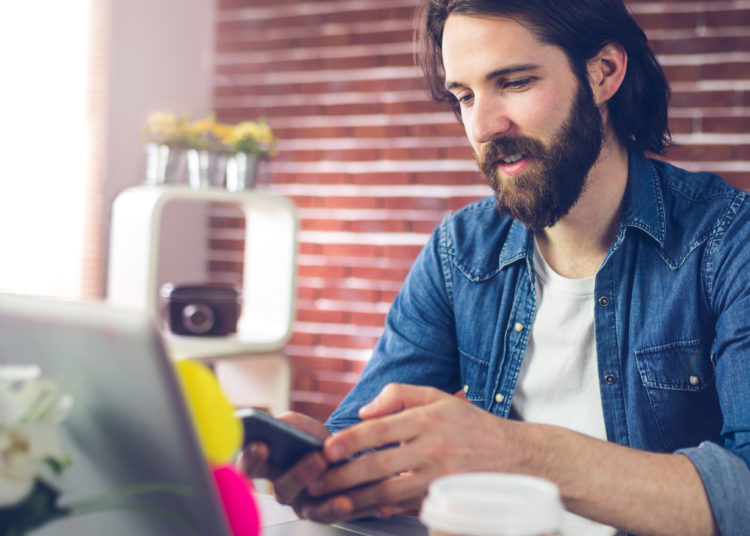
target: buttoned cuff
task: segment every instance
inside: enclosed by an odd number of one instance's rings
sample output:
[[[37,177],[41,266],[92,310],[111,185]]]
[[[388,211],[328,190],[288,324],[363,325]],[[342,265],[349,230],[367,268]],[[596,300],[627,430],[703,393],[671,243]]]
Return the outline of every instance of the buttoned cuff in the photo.
[[[750,526],[750,470],[744,460],[728,450],[710,442],[703,442],[697,447],[677,450],[677,453],[686,455],[693,463],[701,476],[720,534],[727,536],[745,534]]]

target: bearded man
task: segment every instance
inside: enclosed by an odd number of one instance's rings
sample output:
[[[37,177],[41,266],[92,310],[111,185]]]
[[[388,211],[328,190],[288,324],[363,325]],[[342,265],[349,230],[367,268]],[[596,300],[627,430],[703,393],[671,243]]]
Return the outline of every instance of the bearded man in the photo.
[[[562,3],[551,0],[424,0],[417,18],[421,64],[434,99],[449,103],[463,125],[481,171],[496,194],[453,213],[442,222],[418,258],[388,314],[385,331],[359,381],[325,426],[295,414],[284,419],[326,439],[324,452],[312,454],[284,474],[268,472],[266,447],[254,443],[244,453],[243,466],[251,476],[272,476],[279,500],[294,505],[301,516],[325,522],[418,507],[434,477],[456,472],[491,471],[539,475],[558,484],[568,515],[565,534],[745,534],[750,526],[750,287],[746,268],[750,263],[750,198],[715,175],[690,173],[645,155],[663,153],[671,141],[667,127],[668,85],[644,35],[620,0],[580,0]]]

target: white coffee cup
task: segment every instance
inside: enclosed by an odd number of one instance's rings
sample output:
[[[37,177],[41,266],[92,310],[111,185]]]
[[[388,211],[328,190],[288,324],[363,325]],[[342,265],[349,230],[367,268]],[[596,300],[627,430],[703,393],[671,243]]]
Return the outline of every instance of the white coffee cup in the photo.
[[[429,529],[430,536],[543,536],[560,534],[562,528],[564,511],[557,486],[552,482],[532,476],[496,473],[460,473],[439,478],[432,482],[420,513],[420,519]]]

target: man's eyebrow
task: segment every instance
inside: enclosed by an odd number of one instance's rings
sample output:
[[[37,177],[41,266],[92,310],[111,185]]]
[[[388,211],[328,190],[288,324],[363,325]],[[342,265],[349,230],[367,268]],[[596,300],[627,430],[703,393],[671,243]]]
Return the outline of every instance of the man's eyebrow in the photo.
[[[485,81],[490,81],[520,72],[525,72],[534,71],[540,69],[540,65],[531,63],[524,64],[519,64],[494,70],[485,75]],[[452,81],[450,82],[446,81],[445,88],[449,91],[458,87],[464,87],[463,83],[456,81]]]

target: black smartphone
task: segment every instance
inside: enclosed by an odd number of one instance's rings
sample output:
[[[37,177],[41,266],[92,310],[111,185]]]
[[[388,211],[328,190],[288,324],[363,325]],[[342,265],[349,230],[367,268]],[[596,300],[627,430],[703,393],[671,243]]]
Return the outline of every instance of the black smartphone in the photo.
[[[264,442],[269,446],[269,455],[268,464],[286,470],[290,468],[306,454],[315,450],[323,450],[323,440],[275,418],[263,411],[255,409],[238,410],[235,415],[242,419],[244,434],[243,446],[255,441]]]

